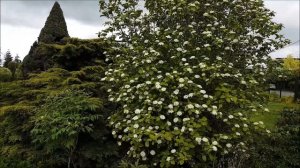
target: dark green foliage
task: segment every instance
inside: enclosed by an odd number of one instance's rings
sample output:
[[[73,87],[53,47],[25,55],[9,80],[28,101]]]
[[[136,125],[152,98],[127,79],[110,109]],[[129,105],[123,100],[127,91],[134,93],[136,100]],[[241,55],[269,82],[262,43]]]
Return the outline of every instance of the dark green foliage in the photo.
[[[41,42],[46,43],[54,43],[58,42],[65,37],[69,37],[69,36],[66,23],[64,17],[63,12],[58,2],[55,2],[45,24],[45,25],[42,29],[38,38],[38,42],[41,43]]]
[[[30,162],[16,159],[14,158],[2,158],[0,155],[0,167],[3,168],[33,168],[33,166]]]
[[[81,168],[100,167],[117,167],[119,161],[123,154],[119,152],[119,148],[111,135],[111,131],[106,125],[106,119],[116,107],[108,102],[106,97],[105,86],[99,81],[104,74],[105,69],[101,66],[87,66],[78,71],[69,71],[58,68],[53,68],[39,74],[30,74],[27,80],[0,83],[0,154],[5,159],[13,158],[23,160],[34,163],[38,167],[67,167],[68,159],[70,156],[70,149],[74,149],[71,159],[76,166]],[[78,124],[76,127],[64,127],[63,124],[68,122]],[[47,139],[48,133],[55,134],[54,139]],[[76,144],[76,151],[74,148],[74,139],[79,140]],[[48,116],[48,119],[42,120],[40,116]],[[73,92],[66,90],[82,90]],[[53,131],[42,132],[49,129]],[[34,139],[36,143],[32,143]]]
[[[296,168],[300,167],[300,121],[300,109],[285,109],[282,113],[281,117],[277,124],[277,129],[269,136],[259,136],[254,138],[253,144],[249,154],[251,156],[244,166],[248,167],[271,168],[277,167],[275,168]]]
[[[25,74],[35,72],[39,72],[44,71],[50,68],[57,67],[63,68],[69,70],[78,70],[82,67],[89,65],[94,65],[98,64],[96,60],[104,60],[103,48],[104,44],[101,40],[97,39],[87,40],[82,40],[74,38],[65,38],[61,44],[37,44],[33,46],[28,55],[24,58],[23,65],[23,71]]]
[[[98,119],[102,116],[96,112],[101,108],[102,104],[101,100],[98,98],[93,98],[86,94],[85,92],[73,90],[66,90],[56,95],[52,96],[46,98],[45,104],[37,108],[37,111],[34,117],[32,118],[34,123],[34,127],[31,131],[33,138],[33,142],[40,146],[45,151],[44,154],[50,157],[58,151],[60,151],[62,157],[65,156],[67,157],[61,160],[68,162],[68,167],[70,167],[70,164],[77,165],[76,161],[77,159],[76,152],[77,154],[79,140],[80,140],[79,136],[84,133],[88,134],[94,131],[94,122],[100,120]]]
[[[13,59],[13,58],[9,50],[8,50],[5,55],[4,58],[3,68],[4,67],[6,67],[7,68],[9,63],[14,60]]]

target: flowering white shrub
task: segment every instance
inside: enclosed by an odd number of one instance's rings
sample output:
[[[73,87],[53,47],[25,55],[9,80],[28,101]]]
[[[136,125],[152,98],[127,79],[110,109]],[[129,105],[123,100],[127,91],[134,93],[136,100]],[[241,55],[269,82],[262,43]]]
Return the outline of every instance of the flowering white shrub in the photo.
[[[263,6],[263,2],[259,0],[213,0],[209,1],[199,0],[146,0],[143,4],[136,0],[121,1],[117,0],[100,0],[101,13],[108,18],[107,29],[102,32],[101,36],[111,35],[107,39],[114,47],[106,53],[108,61],[112,61],[111,68],[106,72],[106,76],[103,80],[109,82],[111,88],[107,91],[110,93],[109,100],[120,104],[121,108],[110,118],[110,124],[113,129],[112,133],[118,140],[120,145],[124,142],[129,142],[131,147],[127,155],[153,166],[168,167],[182,165],[187,165],[191,166],[202,162],[211,161],[236,149],[246,150],[245,138],[251,134],[252,130],[263,127],[263,123],[253,123],[249,121],[247,116],[262,106],[264,99],[262,95],[265,89],[264,82],[264,75],[265,69],[261,67],[269,60],[268,54],[275,48],[281,47],[287,42],[278,33],[282,26],[271,21],[274,14]],[[144,11],[140,8],[144,3]],[[116,38],[121,42],[117,43]]]

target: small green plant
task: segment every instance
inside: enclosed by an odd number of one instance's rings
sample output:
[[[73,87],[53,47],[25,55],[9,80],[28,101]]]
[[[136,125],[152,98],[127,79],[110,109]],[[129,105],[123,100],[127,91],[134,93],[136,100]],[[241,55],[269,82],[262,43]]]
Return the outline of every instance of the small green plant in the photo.
[[[42,147],[47,153],[51,153],[58,150],[63,150],[67,158],[64,160],[68,162],[68,167],[71,167],[71,164],[76,165],[75,160],[76,155],[75,154],[78,144],[78,139],[80,134],[84,133],[88,134],[92,132],[94,128],[93,122],[99,119],[100,115],[95,113],[101,106],[102,103],[99,99],[90,97],[89,95],[82,91],[71,90],[67,90],[63,92],[53,96],[48,97],[45,101],[46,103],[37,109],[36,114],[31,121],[34,123],[34,127],[31,132],[33,138],[33,142]]]

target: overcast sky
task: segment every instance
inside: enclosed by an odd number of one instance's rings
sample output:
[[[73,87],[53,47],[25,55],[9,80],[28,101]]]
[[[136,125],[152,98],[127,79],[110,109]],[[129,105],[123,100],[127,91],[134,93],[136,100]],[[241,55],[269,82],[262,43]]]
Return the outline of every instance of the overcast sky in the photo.
[[[22,58],[27,54],[32,44],[37,38],[48,16],[54,2],[53,0],[0,0],[1,6],[1,52],[4,53],[9,49],[13,55],[13,56],[17,54]],[[97,38],[96,33],[100,31],[102,27],[103,21],[100,17],[98,4],[98,0],[58,0],[64,13],[70,37],[89,38]],[[299,0],[265,0],[266,7],[276,12],[276,16],[273,21],[283,23],[285,27],[282,33],[293,42],[299,41]]]

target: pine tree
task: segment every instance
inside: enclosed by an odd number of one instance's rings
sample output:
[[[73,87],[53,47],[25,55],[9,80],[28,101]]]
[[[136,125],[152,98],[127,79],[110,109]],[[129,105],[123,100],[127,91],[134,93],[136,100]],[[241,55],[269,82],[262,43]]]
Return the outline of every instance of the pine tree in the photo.
[[[14,59],[14,62],[19,63],[23,62],[21,61],[19,55],[17,54]]]
[[[9,63],[14,60],[13,59],[13,58],[9,50],[8,50],[5,55],[4,58],[4,62],[3,66],[7,68]]]
[[[58,2],[55,2],[49,15],[46,21],[45,25],[41,31],[39,36],[38,39],[39,42],[50,43],[59,42],[62,38],[66,37],[70,37],[69,36],[66,23],[64,17],[63,12]]]

